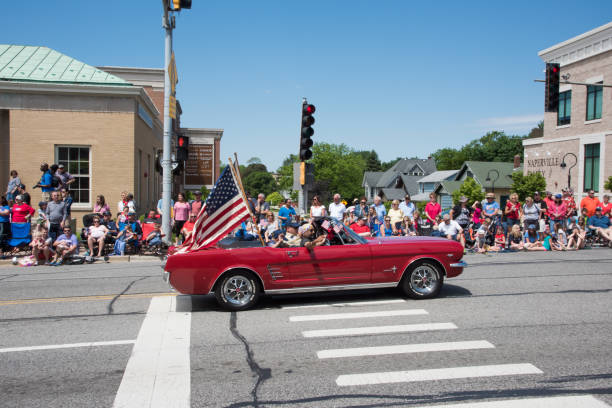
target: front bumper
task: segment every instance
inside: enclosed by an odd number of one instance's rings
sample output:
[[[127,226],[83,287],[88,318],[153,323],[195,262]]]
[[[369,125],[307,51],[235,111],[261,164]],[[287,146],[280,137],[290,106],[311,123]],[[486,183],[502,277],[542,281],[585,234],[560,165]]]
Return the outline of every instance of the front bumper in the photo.
[[[455,263],[450,264],[450,267],[453,268],[463,268],[468,267],[468,264],[464,261],[462,259],[462,261]]]

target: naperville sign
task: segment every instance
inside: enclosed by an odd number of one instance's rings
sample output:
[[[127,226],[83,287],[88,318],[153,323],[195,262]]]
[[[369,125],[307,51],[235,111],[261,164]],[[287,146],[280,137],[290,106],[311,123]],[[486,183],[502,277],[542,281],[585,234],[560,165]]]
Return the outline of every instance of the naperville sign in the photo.
[[[556,167],[560,166],[560,157],[546,157],[548,158],[536,159],[530,159],[526,160],[527,164],[527,173],[533,173],[538,172],[545,176],[544,167]]]

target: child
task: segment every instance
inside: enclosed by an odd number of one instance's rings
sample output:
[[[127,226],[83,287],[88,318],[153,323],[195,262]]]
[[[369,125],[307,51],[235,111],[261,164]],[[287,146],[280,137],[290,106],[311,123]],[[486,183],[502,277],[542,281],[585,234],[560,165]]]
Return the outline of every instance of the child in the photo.
[[[131,225],[127,224],[121,232],[117,236],[115,243],[114,249],[114,253],[122,256],[125,255],[125,248],[126,244],[135,240],[137,236],[133,232]]]
[[[45,264],[49,263],[49,260],[53,251],[51,247],[52,242],[52,238],[48,237],[48,232],[47,227],[41,224],[37,224],[32,235],[32,240],[29,245],[32,247],[32,255],[34,259],[34,265],[38,265],[38,261],[40,252],[42,252],[44,256],[45,260]]]
[[[49,225],[48,224],[48,218],[46,214],[45,213],[47,207],[47,203],[46,201],[43,201],[39,202],[39,208],[37,212],[38,215],[35,221],[36,224],[43,225],[48,229]]]
[[[523,241],[523,237],[520,231],[520,228],[518,224],[514,224],[516,225],[513,225],[511,231],[508,236],[508,240],[510,247],[511,250],[521,250],[525,249]]]
[[[154,229],[146,238],[146,242],[149,246],[150,247],[157,246],[161,245],[161,240],[166,235],[162,233],[161,228],[161,224],[157,223],[154,224]]]
[[[555,227],[555,237],[557,242],[562,249],[562,250],[566,250],[567,248],[568,241],[567,239],[567,235],[563,228],[563,225],[560,223],[556,223],[554,229]]]
[[[129,206],[125,206],[122,211],[118,214],[117,221],[118,224],[123,224],[127,222],[128,218],[128,214],[130,209]]]
[[[503,229],[502,225],[498,225],[496,229],[496,231],[494,239],[494,245],[488,249],[491,251],[498,252],[504,250],[506,245],[506,238]]]

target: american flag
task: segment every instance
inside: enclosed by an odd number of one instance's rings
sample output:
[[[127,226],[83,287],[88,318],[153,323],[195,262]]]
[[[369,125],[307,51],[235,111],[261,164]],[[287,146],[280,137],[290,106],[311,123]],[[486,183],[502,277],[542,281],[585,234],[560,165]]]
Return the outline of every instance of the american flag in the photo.
[[[249,210],[241,193],[233,173],[230,168],[231,164],[224,168],[224,170],[214,186],[199,214],[195,224],[192,234],[178,252],[181,253],[196,251],[202,248],[212,246],[241,224],[245,220],[249,218],[250,214]]]

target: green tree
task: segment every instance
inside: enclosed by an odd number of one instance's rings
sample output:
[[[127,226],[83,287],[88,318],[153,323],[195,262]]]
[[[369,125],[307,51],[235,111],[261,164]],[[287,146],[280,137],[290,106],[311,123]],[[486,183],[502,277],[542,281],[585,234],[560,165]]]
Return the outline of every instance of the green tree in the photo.
[[[453,201],[455,204],[459,203],[459,199],[463,196],[468,197],[468,205],[470,206],[476,201],[481,201],[484,199],[485,195],[480,185],[472,178],[466,178],[464,182],[461,185],[459,189],[452,193]]]
[[[272,206],[278,206],[284,199],[284,198],[280,193],[275,191],[268,195],[267,194],[266,201]]]
[[[366,163],[365,171],[381,171],[381,162],[375,149],[370,151],[357,151],[356,153],[362,156]]]
[[[247,165],[254,164],[262,164],[262,162],[260,158],[258,157],[251,157],[251,158],[247,160]]]
[[[612,176],[610,176],[606,182],[605,180],[604,187],[604,188],[608,190],[608,191],[612,191]]]
[[[397,157],[396,159],[386,162],[382,162],[380,171],[386,171],[388,170],[400,160],[402,159],[401,157]]]
[[[328,186],[329,192],[333,194],[338,193],[348,201],[356,197],[362,196],[364,192],[362,187],[363,175],[366,164],[365,159],[359,154],[344,144],[339,145],[326,143],[316,143],[312,149],[313,153],[314,175],[315,181],[320,180],[324,180],[328,182]]]
[[[264,164],[258,163],[252,163],[247,166],[243,168],[243,166],[240,166],[241,176],[242,178],[246,178],[249,174],[259,172],[268,172],[267,168]]]
[[[512,162],[516,154],[523,158],[523,151],[522,140],[526,137],[522,136],[509,136],[502,132],[496,131],[492,131],[478,139],[474,140],[458,149],[448,148],[440,149],[431,154],[436,161],[438,170],[451,170],[460,168],[464,161]]]
[[[536,127],[532,128],[527,136],[528,139],[533,138],[541,137],[543,136],[544,126],[544,122],[540,121],[537,125]]]
[[[531,173],[525,176],[522,172],[516,172],[512,174],[512,180],[511,191],[517,193],[520,201],[524,201],[526,197],[531,196],[532,198],[535,191],[542,191],[546,190],[546,181],[543,175],[539,172]]]
[[[267,195],[277,190],[278,189],[278,185],[275,180],[270,173],[262,171],[258,171],[249,173],[243,180],[243,184],[245,191],[249,192],[253,197],[260,193]]]
[[[297,155],[292,154],[283,161],[281,166],[276,170],[279,175],[279,179],[278,181],[280,191],[290,191],[293,186],[293,163],[299,161]]]

